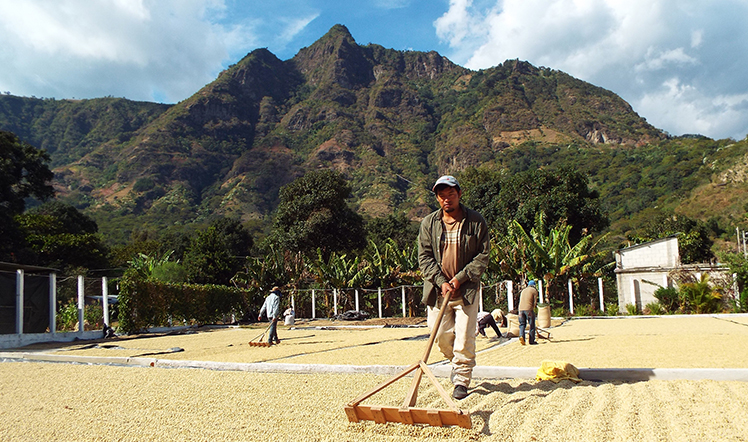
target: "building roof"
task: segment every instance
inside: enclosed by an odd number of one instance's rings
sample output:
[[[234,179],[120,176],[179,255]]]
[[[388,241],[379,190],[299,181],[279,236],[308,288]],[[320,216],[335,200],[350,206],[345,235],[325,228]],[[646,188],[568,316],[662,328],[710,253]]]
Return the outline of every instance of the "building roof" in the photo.
[[[677,238],[678,234],[674,234],[666,237],[655,240],[650,241],[643,243],[630,246],[617,250],[616,253],[620,253],[630,251],[641,247],[650,246],[657,243],[667,241],[672,239]]]

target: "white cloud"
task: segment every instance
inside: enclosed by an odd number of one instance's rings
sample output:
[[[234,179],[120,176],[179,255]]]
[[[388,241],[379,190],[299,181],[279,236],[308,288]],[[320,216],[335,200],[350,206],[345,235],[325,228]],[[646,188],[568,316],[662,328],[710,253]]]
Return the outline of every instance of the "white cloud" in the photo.
[[[284,47],[290,42],[304,29],[314,20],[320,15],[316,12],[299,18],[284,19],[285,27],[279,35],[277,41]]]
[[[644,114],[656,114],[664,126],[671,128],[675,134],[683,134],[688,133],[695,134],[728,133],[737,132],[733,138],[742,139],[748,131],[748,121],[745,114],[748,109],[748,93],[711,96],[705,94],[696,87],[691,85],[682,84],[675,78],[671,78],[663,83],[659,89],[645,92],[633,105]]]
[[[666,51],[658,51],[654,48],[650,48],[644,58],[644,61],[634,66],[635,72],[641,72],[665,69],[674,64],[696,64],[698,63],[697,59],[685,53],[684,48],[678,48]]]
[[[264,18],[250,13],[238,20],[228,16],[226,3],[220,0],[0,0],[0,90],[19,95],[64,98],[88,98],[112,95],[139,100],[175,102],[186,98],[214,79],[225,65],[236,60],[263,43],[262,26],[269,26]],[[281,17],[273,23],[272,36],[280,44],[285,44],[316,16],[308,14],[297,20]]]
[[[702,45],[703,39],[703,30],[699,29],[694,31],[693,31],[691,35],[691,47],[693,48],[697,48]]]
[[[498,0],[479,6],[468,0],[451,0],[449,10],[434,23],[438,37],[450,45],[454,53],[450,55],[455,61],[473,69],[487,68],[515,58],[560,70],[618,93],[654,125],[675,134],[700,132],[710,136],[743,138],[748,114],[743,98],[748,91],[748,66],[741,61],[748,48],[748,3],[728,0],[717,0],[706,3],[696,0]]]

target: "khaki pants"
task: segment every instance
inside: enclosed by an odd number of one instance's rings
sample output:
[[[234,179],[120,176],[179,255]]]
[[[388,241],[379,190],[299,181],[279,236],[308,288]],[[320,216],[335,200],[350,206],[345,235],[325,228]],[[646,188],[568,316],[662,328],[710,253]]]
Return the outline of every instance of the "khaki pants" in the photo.
[[[447,307],[438,332],[436,336],[436,343],[444,357],[450,361],[452,367],[451,380],[454,385],[462,385],[468,388],[472,378],[472,370],[475,365],[475,336],[478,308],[477,302],[470,305],[464,305],[463,299],[450,301]],[[441,299],[436,307],[428,307],[427,324],[431,332],[438,316]]]

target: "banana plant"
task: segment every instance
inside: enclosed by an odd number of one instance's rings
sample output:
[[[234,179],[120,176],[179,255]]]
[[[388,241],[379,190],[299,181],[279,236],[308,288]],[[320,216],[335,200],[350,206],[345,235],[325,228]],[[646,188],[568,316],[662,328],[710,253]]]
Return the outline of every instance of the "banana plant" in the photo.
[[[400,249],[396,242],[392,239],[388,239],[382,248],[372,241],[369,241],[369,245],[364,254],[364,258],[369,276],[369,281],[372,285],[385,288],[394,287],[401,285],[411,284],[417,280],[418,276],[418,266],[417,247],[413,246],[409,248]]]
[[[152,276],[154,269],[170,261],[173,251],[169,251],[159,256],[152,256],[140,253],[127,263],[130,267],[130,268],[137,272],[138,275],[146,278]]]
[[[332,252],[327,260],[324,257],[321,249],[317,249],[317,258],[311,262],[309,270],[317,282],[328,288],[339,288],[360,286],[365,281],[367,276],[365,267],[361,263],[361,258],[357,256],[351,259],[347,258],[347,254],[339,254],[336,252]]]
[[[244,270],[238,273],[232,278],[232,282],[235,286],[248,289],[265,290],[275,285],[280,286],[289,286],[297,287],[306,275],[306,269],[303,257],[301,254],[271,247],[269,251],[262,257],[248,257],[245,262]]]
[[[553,294],[557,286],[562,286],[567,279],[572,279],[582,276],[598,275],[602,269],[594,267],[603,252],[597,251],[597,247],[604,236],[594,243],[592,235],[585,235],[576,245],[571,245],[569,241],[570,226],[563,221],[552,228],[546,228],[544,212],[539,212],[536,216],[535,225],[528,234],[516,220],[509,225],[509,234],[516,242],[521,255],[521,269],[530,278],[544,280],[548,293]]]

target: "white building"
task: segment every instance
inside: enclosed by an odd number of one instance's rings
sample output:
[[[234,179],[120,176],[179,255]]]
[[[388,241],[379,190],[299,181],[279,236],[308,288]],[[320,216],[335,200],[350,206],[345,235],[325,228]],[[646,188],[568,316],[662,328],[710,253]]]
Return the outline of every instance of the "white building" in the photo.
[[[682,265],[679,256],[677,235],[668,237],[629,247],[616,251],[616,270],[619,311],[626,312],[626,305],[635,305],[638,311],[642,311],[647,304],[658,302],[653,293],[660,287],[666,287],[677,286],[677,281],[673,280],[672,276],[675,271],[682,273],[689,273],[698,281],[702,274],[708,274],[711,282],[727,289],[727,294],[737,300],[739,292],[735,278],[726,265],[707,263]]]
[[[667,287],[672,284],[667,275],[680,266],[677,236],[672,236],[629,247],[616,251],[616,270],[619,311],[625,312],[627,304],[635,305],[639,311],[648,304],[657,301],[653,294],[660,286]]]

